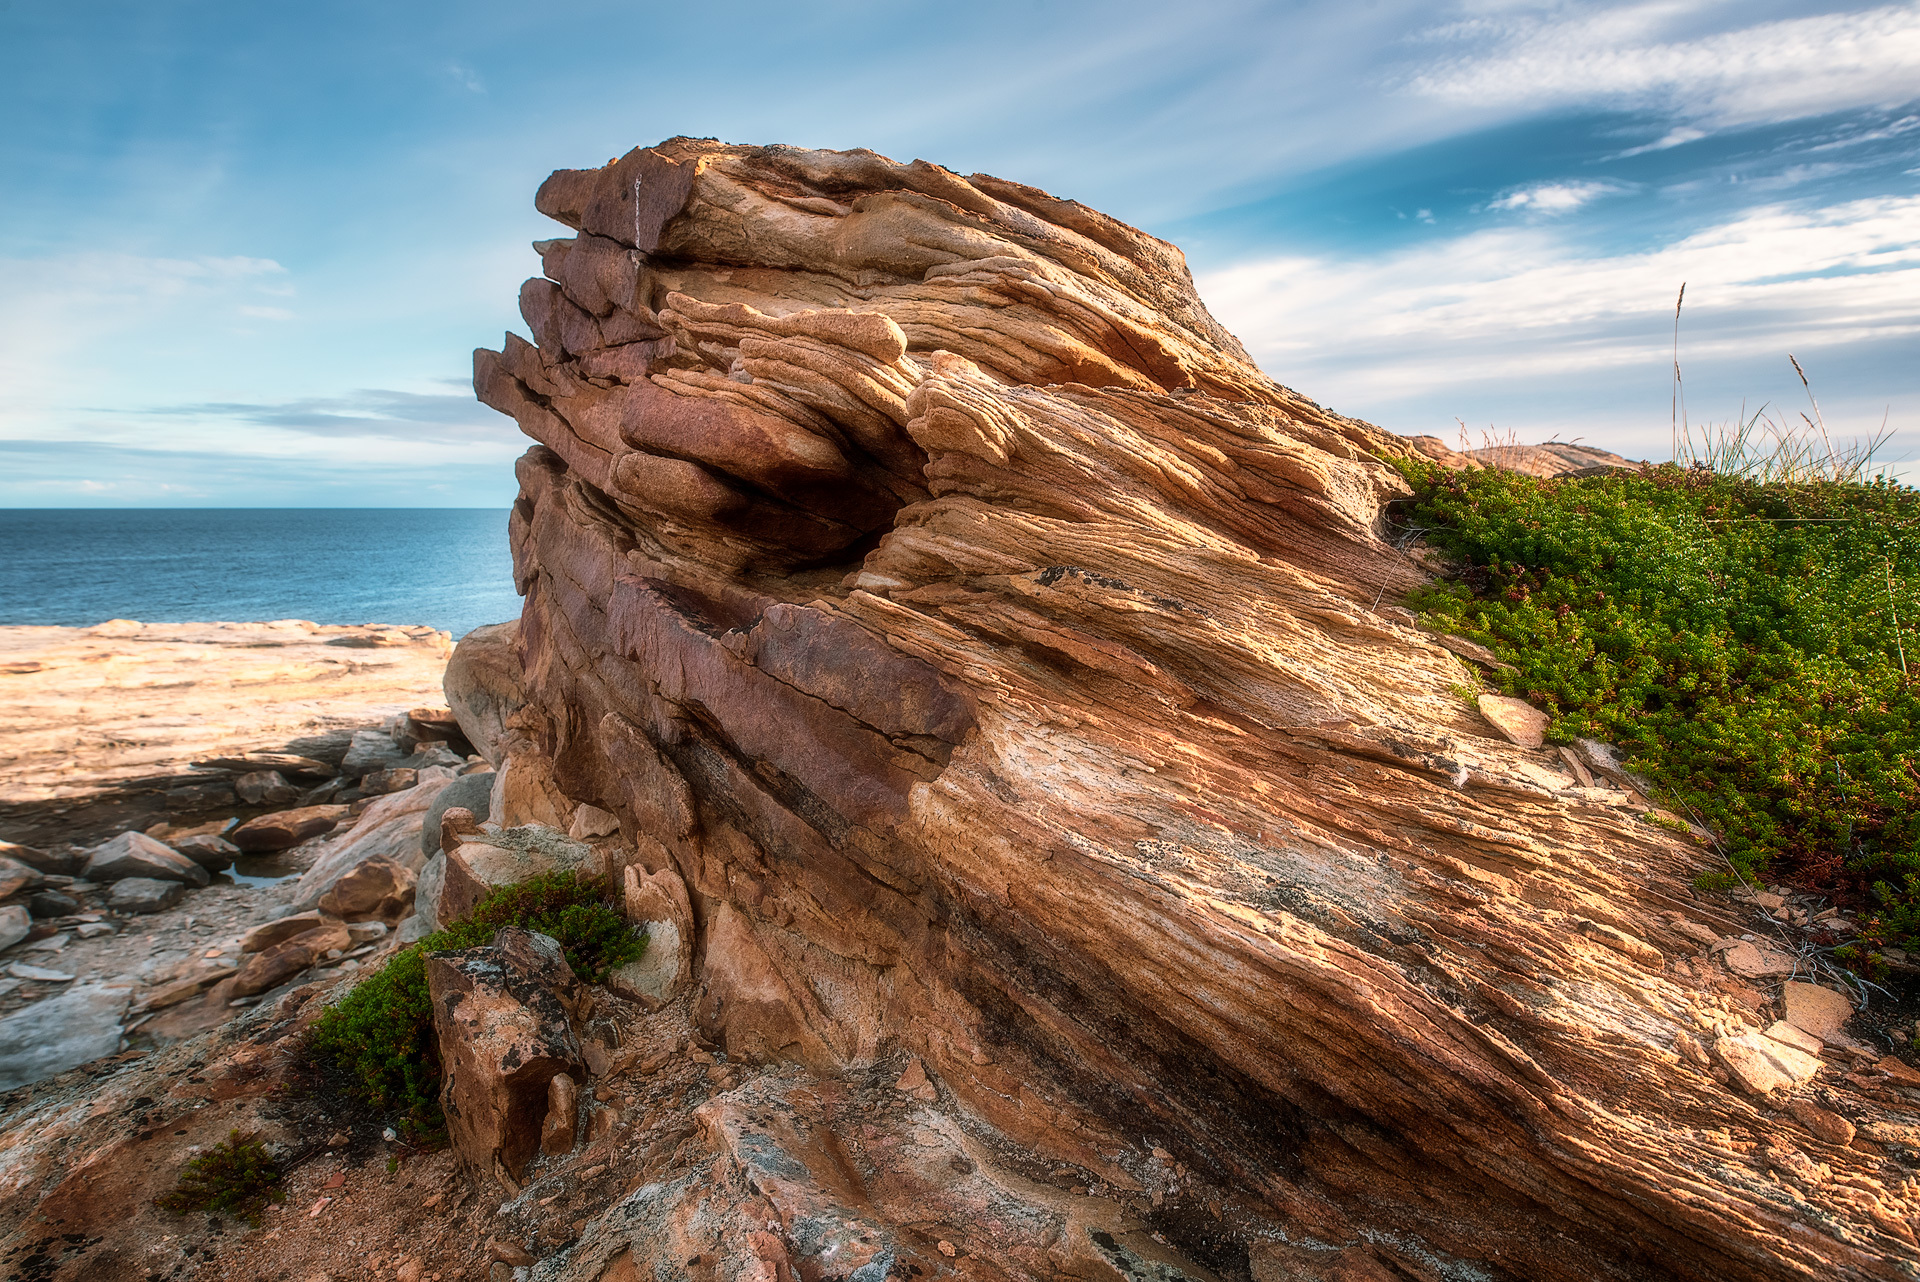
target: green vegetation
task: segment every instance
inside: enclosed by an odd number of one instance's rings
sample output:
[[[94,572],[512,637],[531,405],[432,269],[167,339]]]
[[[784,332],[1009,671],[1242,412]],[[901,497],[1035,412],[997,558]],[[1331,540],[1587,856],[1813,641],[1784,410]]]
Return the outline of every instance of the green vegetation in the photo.
[[[1716,832],[1732,865],[1748,880],[1767,874],[1855,899],[1870,943],[1910,941],[1920,934],[1920,718],[1904,637],[1920,617],[1912,573],[1920,568],[1920,492],[1882,480],[1771,480],[1668,465],[1645,472],[1545,480],[1494,470],[1451,473],[1421,460],[1401,464],[1417,492],[1400,517],[1458,562],[1455,579],[1423,591],[1410,602],[1434,627],[1479,641],[1515,667],[1491,676],[1506,693],[1526,698],[1550,713],[1552,739],[1593,736],[1621,745],[1630,763]]]
[[[501,927],[519,927],[554,937],[576,975],[590,984],[602,981],[608,972],[640,957],[648,940],[625,923],[602,880],[567,871],[546,873],[492,892],[466,917],[395,954],[381,970],[365,978],[315,1022],[308,1043],[310,1053],[345,1076],[349,1092],[385,1115],[397,1115],[403,1131],[428,1135],[443,1126],[437,1097],[441,1072],[435,1046],[426,976],[426,954],[487,944]]]
[[[284,1193],[278,1186],[282,1176],[263,1144],[233,1129],[227,1140],[186,1164],[174,1189],[154,1201],[160,1208],[176,1214],[203,1212],[235,1215],[257,1226],[259,1216],[269,1202],[284,1202]]]

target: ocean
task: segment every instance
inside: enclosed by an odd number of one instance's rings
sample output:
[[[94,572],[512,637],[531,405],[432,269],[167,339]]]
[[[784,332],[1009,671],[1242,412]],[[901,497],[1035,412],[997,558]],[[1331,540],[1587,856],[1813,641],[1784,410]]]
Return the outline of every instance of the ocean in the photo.
[[[513,589],[505,509],[334,509],[0,509],[0,624],[90,626],[115,617],[147,622],[303,620],[331,624],[429,624],[459,637],[474,627],[519,616],[520,600]]]

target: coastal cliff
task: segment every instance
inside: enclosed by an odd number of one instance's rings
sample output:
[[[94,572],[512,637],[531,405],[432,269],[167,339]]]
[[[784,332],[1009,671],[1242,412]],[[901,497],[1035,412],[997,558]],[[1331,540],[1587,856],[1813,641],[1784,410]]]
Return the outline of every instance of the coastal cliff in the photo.
[[[476,389],[541,444],[523,457],[512,533],[529,698],[517,767],[617,818],[631,864],[685,879],[696,927],[697,1025],[737,1057],[847,1073],[904,1049],[953,1107],[1022,1148],[1147,1196],[1144,1223],[1219,1268],[1273,1241],[1363,1252],[1379,1269],[1504,1278],[1906,1276],[1913,1256],[1911,1184],[1869,1153],[1810,1134],[1773,1110],[1815,1075],[1756,1012],[1674,966],[1736,923],[1687,889],[1704,859],[1625,786],[1504,738],[1455,692],[1473,680],[1442,642],[1378,609],[1425,576],[1382,536],[1382,505],[1404,491],[1390,460],[1419,446],[1325,410],[1263,375],[1201,305],[1177,250],[1087,208],[1008,181],[873,156],[677,140],[547,180],[536,203],[579,235],[540,244],[545,271],[520,297],[535,340],[476,354]]]

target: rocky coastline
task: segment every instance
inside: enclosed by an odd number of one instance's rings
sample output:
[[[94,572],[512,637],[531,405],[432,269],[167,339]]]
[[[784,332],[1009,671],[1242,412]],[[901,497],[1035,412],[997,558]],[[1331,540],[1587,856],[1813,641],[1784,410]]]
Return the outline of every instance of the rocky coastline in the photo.
[[[19,713],[7,800],[18,958],[135,958],[14,990],[10,1027],[60,1001],[53,984],[122,989],[111,1038],[21,1066],[0,1110],[0,1269],[8,1281],[145,1277],[421,1282],[1052,1282],[1545,1282],[1920,1278],[1920,1074],[1806,938],[1852,930],[1844,912],[1788,889],[1701,890],[1711,853],[1601,742],[1548,743],[1544,713],[1481,685],[1491,653],[1429,629],[1396,602],[1437,567],[1384,526],[1406,456],[1551,474],[1628,463],[1571,445],[1476,458],[1337,415],[1264,375],[1200,303],[1178,250],[1088,208],[1009,181],[875,156],[677,139],[547,181],[535,203],[576,234],[544,242],[521,308],[534,337],[475,353],[476,392],[531,436],[510,528],[521,618],[447,645],[431,630],[198,624],[173,637],[132,624],[24,639],[5,679],[86,691],[89,671],[148,671]],[[313,1041],[386,961],[411,958],[442,1134],[367,1103]],[[493,925],[456,947],[402,948],[543,878],[579,876],[645,951],[584,975],[553,930]],[[275,1164],[275,1201],[253,1218],[155,1207],[190,1163],[245,1140]],[[221,630],[285,658],[204,686],[207,714],[164,715]]]

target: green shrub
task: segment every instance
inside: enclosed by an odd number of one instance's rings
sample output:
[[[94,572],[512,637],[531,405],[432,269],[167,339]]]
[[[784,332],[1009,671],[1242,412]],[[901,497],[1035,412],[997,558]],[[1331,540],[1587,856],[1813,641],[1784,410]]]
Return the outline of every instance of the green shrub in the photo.
[[[285,1194],[278,1186],[282,1176],[263,1144],[236,1131],[231,1131],[228,1140],[186,1164],[174,1189],[154,1201],[160,1208],[176,1214],[200,1212],[233,1214],[255,1225],[268,1202],[283,1203]]]
[[[1410,602],[1436,627],[1485,644],[1515,668],[1492,677],[1506,693],[1529,699],[1551,714],[1550,737],[1594,736],[1619,744],[1642,772],[1718,833],[1734,867],[1749,881],[1771,866],[1802,884],[1864,901],[1869,937],[1890,942],[1920,935],[1920,706],[1908,675],[1904,634],[1920,617],[1910,571],[1920,567],[1920,492],[1890,482],[1767,483],[1668,465],[1642,473],[1544,480],[1489,469],[1455,474],[1415,460],[1401,465],[1417,491],[1401,514],[1459,563],[1455,577],[1416,594]]]
[[[315,1022],[308,1039],[309,1053],[344,1076],[348,1092],[386,1116],[397,1116],[402,1129],[417,1135],[435,1132],[444,1124],[437,1101],[441,1071],[434,1038],[425,969],[427,953],[473,947],[490,942],[500,927],[515,926],[554,937],[576,975],[590,984],[602,981],[608,972],[640,957],[648,940],[625,923],[601,879],[564,871],[544,874],[492,891],[464,918],[398,952],[377,972],[365,978]]]

